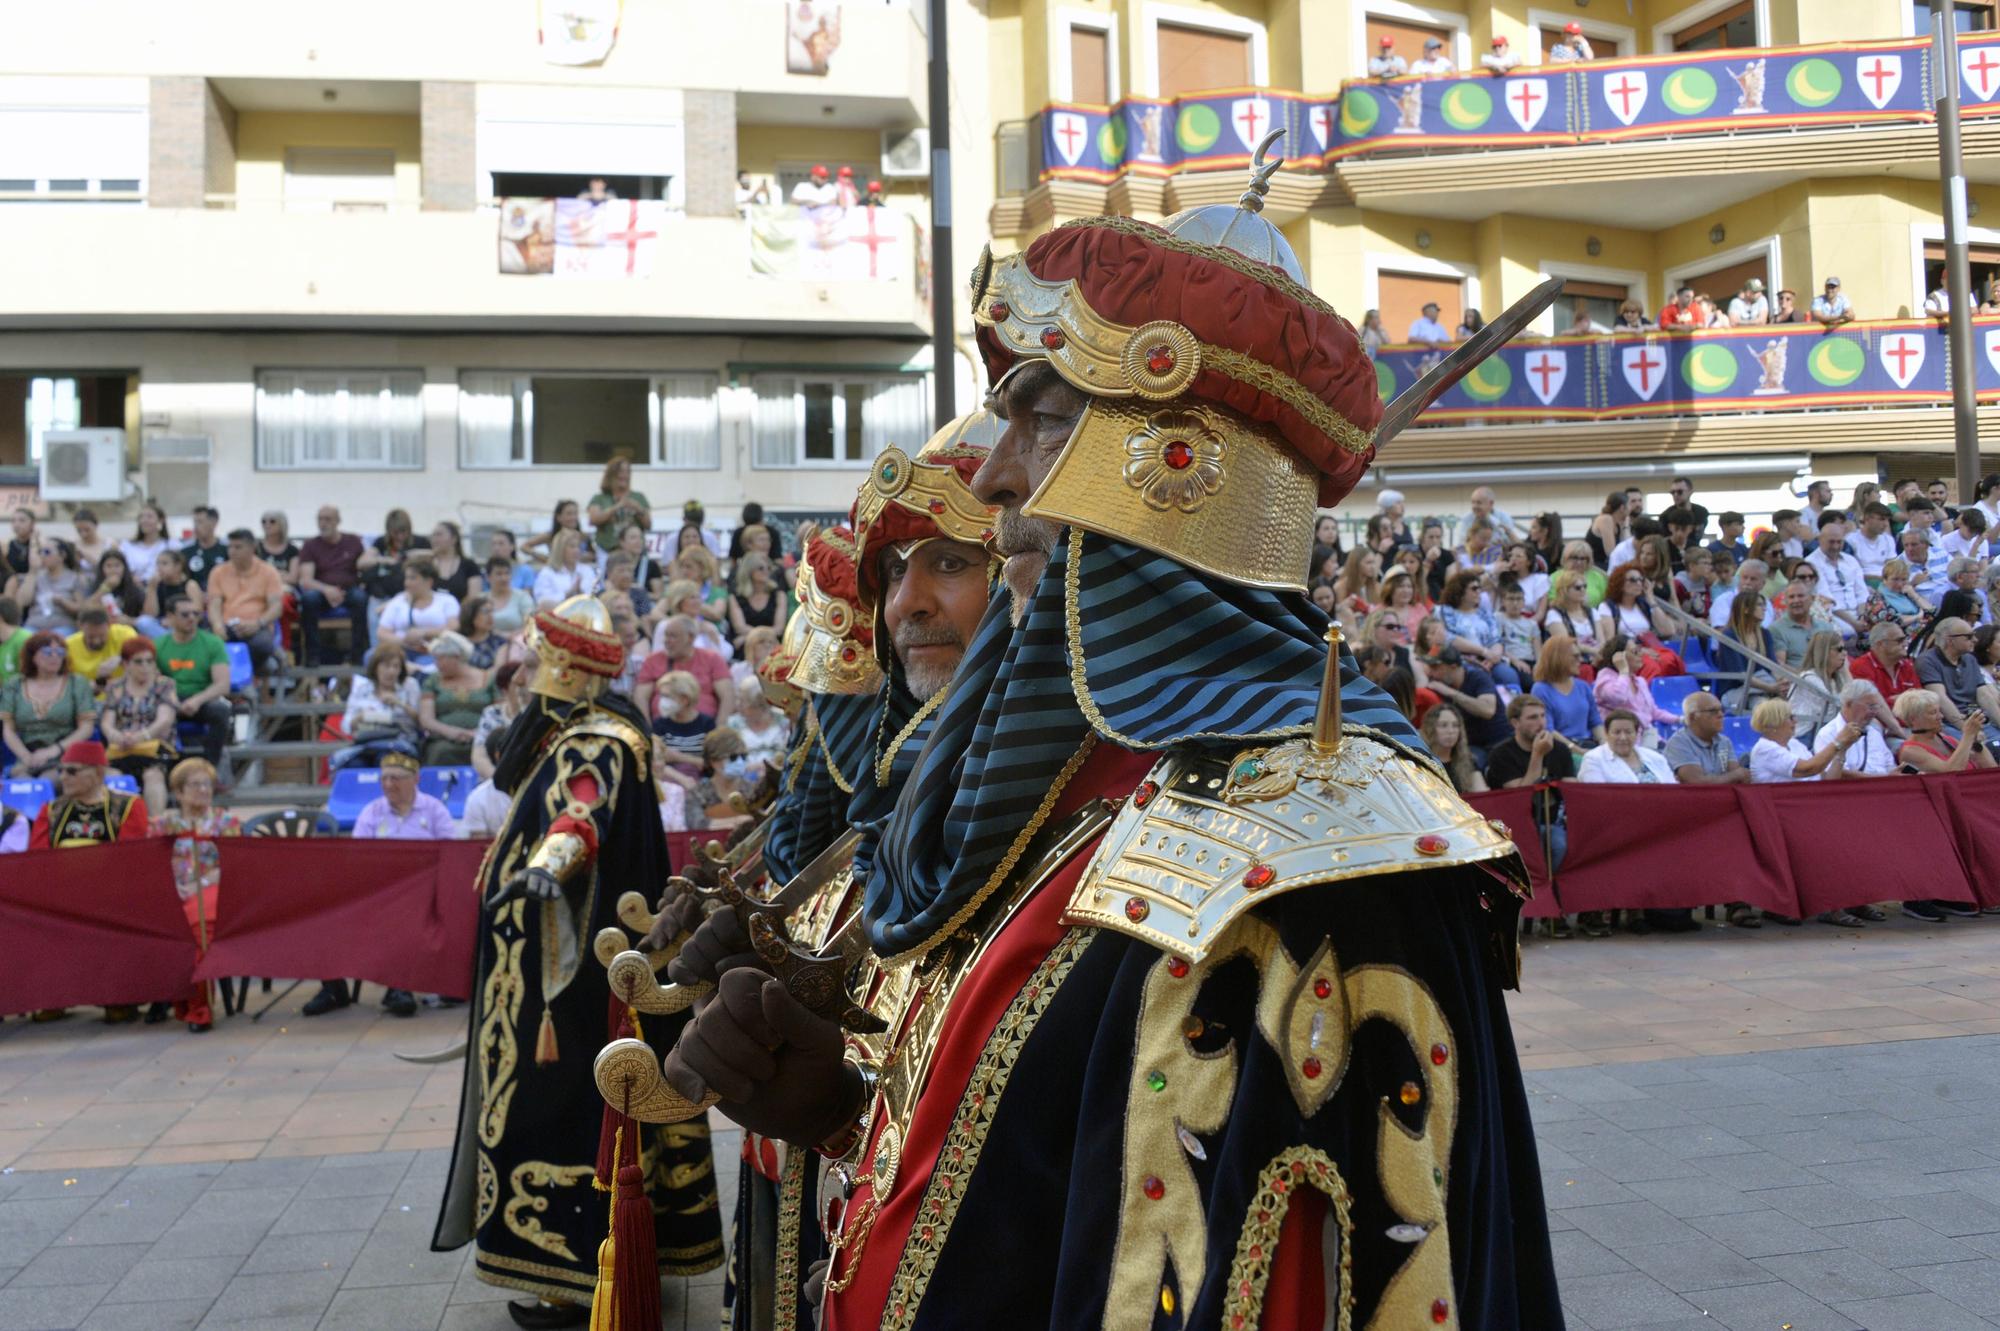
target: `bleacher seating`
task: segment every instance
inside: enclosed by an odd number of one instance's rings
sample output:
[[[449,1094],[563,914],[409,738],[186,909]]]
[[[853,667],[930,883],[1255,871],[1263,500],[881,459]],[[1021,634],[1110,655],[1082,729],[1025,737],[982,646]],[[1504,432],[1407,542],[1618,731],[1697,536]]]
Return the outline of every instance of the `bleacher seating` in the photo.
[[[45,780],[29,778],[16,778],[0,782],[0,805],[13,809],[25,817],[32,818],[54,797],[53,784]]]
[[[1747,759],[1749,752],[1755,745],[1759,737],[1751,726],[1750,715],[1743,713],[1734,713],[1724,716],[1723,732],[1730,740],[1740,758]]]
[[[1686,698],[1699,689],[1699,682],[1691,676],[1681,675],[1651,679],[1649,688],[1655,705],[1678,716],[1681,712]]]
[[[378,769],[349,767],[335,772],[327,800],[326,808],[343,832],[351,831],[365,806],[380,795],[380,773]]]
[[[480,780],[476,770],[470,766],[423,767],[419,775],[419,790],[443,801],[454,819],[462,818],[467,797]]]
[[[251,655],[247,644],[230,640],[225,646],[230,668],[229,686],[232,693],[241,693],[251,686],[255,678]]]
[[[123,772],[107,770],[104,781],[107,788],[131,795],[141,794],[141,783],[135,778]]]

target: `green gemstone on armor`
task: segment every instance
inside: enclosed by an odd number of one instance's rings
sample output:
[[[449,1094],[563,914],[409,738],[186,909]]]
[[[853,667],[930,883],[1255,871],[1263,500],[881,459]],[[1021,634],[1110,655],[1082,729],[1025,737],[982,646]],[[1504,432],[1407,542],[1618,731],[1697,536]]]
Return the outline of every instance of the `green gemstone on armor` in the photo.
[[[1151,1090],[1157,1093],[1163,1091],[1167,1084],[1167,1079],[1163,1073],[1158,1070],[1152,1070],[1147,1077],[1147,1084]]]
[[[1254,779],[1263,774],[1264,769],[1261,760],[1254,758],[1248,758],[1237,764],[1234,774],[1238,780],[1249,780]]]

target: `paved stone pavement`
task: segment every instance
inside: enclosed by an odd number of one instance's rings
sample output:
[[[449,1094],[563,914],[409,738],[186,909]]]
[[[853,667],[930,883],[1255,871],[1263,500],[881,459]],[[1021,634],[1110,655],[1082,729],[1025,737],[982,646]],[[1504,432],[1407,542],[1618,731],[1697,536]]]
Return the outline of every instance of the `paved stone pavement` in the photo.
[[[1708,929],[1696,936],[1530,944],[1525,991],[1510,1000],[1530,1088],[1559,1270],[1573,1331],[1950,1331],[1999,1325],[2000,1223],[2000,919],[1928,927],[1901,920],[1861,931]],[[239,1017],[198,1038],[176,1026],[103,1028],[83,1013],[55,1025],[0,1028],[0,1331],[324,1328],[328,1331],[501,1331],[508,1292],[475,1281],[465,1255],[427,1251],[457,1093],[457,1070],[401,1064],[389,1051],[437,1048],[463,1031],[463,1013],[430,1011],[401,1022],[362,1008],[307,1022],[296,1015],[307,985],[256,1025]],[[715,1327],[721,1279],[716,1273],[668,1287],[668,1327]],[[737,1138],[718,1135],[718,1155],[733,1161]]]

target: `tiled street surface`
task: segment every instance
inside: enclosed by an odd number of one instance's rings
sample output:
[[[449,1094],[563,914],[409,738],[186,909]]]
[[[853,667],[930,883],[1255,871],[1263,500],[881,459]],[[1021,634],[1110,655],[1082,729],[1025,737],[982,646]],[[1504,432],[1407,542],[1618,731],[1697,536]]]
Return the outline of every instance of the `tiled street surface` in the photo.
[[[2000,1257],[2000,918],[1931,927],[1903,921],[1847,932],[1820,926],[1529,945],[1526,990],[1510,1002],[1532,1097],[1557,1257],[1573,1329],[1678,1331],[1948,1331],[1999,1325]],[[372,1005],[306,1021],[296,1014],[308,984],[255,1025],[239,1016],[198,1037],[175,1025],[103,1028],[86,1011],[53,1026],[0,1025],[0,1311],[0,1331],[47,1328],[500,1331],[508,1292],[477,1283],[464,1255],[428,1252],[458,1090],[457,1068],[412,1066],[389,1055],[441,1047],[463,1032],[463,1012],[427,1010],[407,1022],[379,1016]],[[668,1288],[668,1326],[714,1327],[721,1283],[719,1273]],[[732,1187],[736,1137],[717,1137],[725,1195]]]

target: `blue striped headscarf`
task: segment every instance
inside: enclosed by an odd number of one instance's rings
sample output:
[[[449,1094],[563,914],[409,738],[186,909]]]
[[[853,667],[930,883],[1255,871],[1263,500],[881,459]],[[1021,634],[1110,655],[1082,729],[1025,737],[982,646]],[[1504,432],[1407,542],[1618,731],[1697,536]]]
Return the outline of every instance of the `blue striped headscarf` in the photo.
[[[807,726],[816,729],[799,775],[774,808],[762,855],[773,884],[783,885],[846,831],[849,795],[841,783],[858,790],[861,780],[872,782],[872,751],[880,701],[879,693],[853,695],[815,695],[809,698]]]
[[[1073,529],[1051,560],[1020,626],[1011,625],[1008,593],[995,594],[884,832],[865,896],[870,943],[887,957],[922,945],[972,903],[1088,734],[1140,751],[1193,742],[1228,750],[1307,733],[1313,723],[1325,660],[1326,616],[1303,595],[1249,588],[1206,576],[1141,547]],[[1343,722],[1428,761],[1422,739],[1392,701],[1343,658]],[[1067,608],[1076,612],[1073,641]]]
[[[877,710],[877,725],[871,747],[868,770],[856,779],[856,788],[848,807],[848,822],[863,831],[854,851],[853,872],[856,881],[865,882],[872,868],[883,834],[901,791],[914,770],[939,713],[934,711],[922,718],[898,748],[885,773],[881,764],[890,747],[917,716],[921,706],[909,691],[899,663],[893,663],[888,674],[888,684]]]

